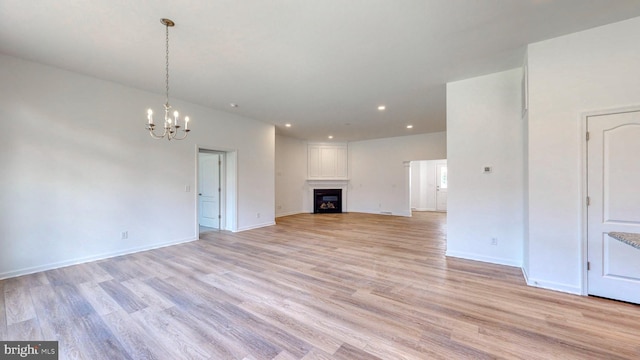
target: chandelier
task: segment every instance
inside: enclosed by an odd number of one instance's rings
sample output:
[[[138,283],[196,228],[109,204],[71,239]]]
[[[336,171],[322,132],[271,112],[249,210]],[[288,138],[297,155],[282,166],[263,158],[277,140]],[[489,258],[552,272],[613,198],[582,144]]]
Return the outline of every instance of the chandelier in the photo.
[[[173,114],[170,114],[171,107],[169,103],[169,27],[173,27],[175,24],[172,20],[163,18],[160,21],[166,28],[166,101],[164,105],[164,123],[162,133],[158,134],[155,130],[155,126],[153,118],[153,113],[152,109],[148,109],[147,114],[148,123],[146,127],[152,138],[159,139],[167,138],[167,140],[181,140],[185,138],[190,130],[188,127],[189,123],[189,117],[184,117],[184,127],[183,129],[179,122],[179,115],[178,111],[174,111]]]

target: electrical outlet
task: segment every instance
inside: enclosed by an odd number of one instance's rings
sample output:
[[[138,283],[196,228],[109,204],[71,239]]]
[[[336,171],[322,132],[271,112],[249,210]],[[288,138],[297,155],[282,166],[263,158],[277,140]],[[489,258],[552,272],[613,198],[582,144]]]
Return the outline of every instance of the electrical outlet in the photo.
[[[491,245],[497,246],[498,244],[498,239],[494,237],[491,240]]]
[[[261,214],[258,212],[256,216],[258,218],[260,218]]]
[[[190,192],[191,191],[190,186],[191,185],[186,185],[185,188],[185,192]]]
[[[122,240],[127,239],[128,239],[128,231],[123,231],[121,234],[121,238]]]

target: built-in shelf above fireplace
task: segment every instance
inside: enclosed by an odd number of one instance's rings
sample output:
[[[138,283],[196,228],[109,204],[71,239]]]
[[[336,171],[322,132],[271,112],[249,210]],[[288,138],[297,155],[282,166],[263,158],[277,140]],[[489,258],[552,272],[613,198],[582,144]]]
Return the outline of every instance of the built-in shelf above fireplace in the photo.
[[[338,179],[343,180],[347,179],[348,173],[348,145],[345,143],[308,143],[308,178],[311,180],[329,180]]]

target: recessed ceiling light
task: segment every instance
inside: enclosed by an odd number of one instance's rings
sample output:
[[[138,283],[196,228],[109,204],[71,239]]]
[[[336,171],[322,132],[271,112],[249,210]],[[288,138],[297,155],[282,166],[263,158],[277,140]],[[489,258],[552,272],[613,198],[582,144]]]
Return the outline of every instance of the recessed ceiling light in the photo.
[[[230,103],[230,106],[234,108],[237,108],[238,106],[238,104],[234,103]]]
[[[285,124],[285,127],[289,127],[293,126],[289,123]]]
[[[412,129],[413,127],[413,125],[407,125],[406,128],[408,129]]]
[[[376,108],[380,111],[382,111],[386,109],[386,106],[385,105],[381,105]]]
[[[328,136],[329,139],[333,139],[333,136],[331,135]]]

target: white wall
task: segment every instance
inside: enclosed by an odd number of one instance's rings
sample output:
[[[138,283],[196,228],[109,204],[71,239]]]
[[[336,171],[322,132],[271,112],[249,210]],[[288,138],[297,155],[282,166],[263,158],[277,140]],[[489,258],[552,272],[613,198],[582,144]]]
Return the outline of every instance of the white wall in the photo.
[[[447,127],[448,185],[447,255],[521,267],[523,241],[523,151],[522,134],[524,126],[521,117],[520,96],[521,68],[447,84]],[[492,166],[492,172],[488,174],[483,173],[483,166]],[[492,245],[492,238],[497,238],[497,245]]]
[[[198,147],[237,151],[237,184],[229,184],[237,187],[237,230],[274,224],[274,126],[175,100],[171,104],[192,118],[192,132],[186,140],[169,142],[151,139],[144,128],[146,108],[153,107],[160,112],[164,95],[145,92],[106,81],[6,56],[0,54],[0,118],[5,136],[0,143],[0,185],[3,190],[0,201],[0,278],[158,246],[197,239],[195,181]],[[122,231],[128,231],[128,239],[121,240]]]
[[[528,277],[529,283],[549,288],[578,293],[586,289],[582,282],[583,268],[583,220],[582,170],[584,137],[581,114],[588,111],[614,108],[640,104],[640,17],[629,20],[533,44],[528,47],[529,87],[528,141],[529,165],[528,173],[529,191],[529,262]]]
[[[426,176],[427,168],[427,161],[414,161],[410,162],[411,174],[410,188],[411,192],[411,210],[423,211],[427,210],[427,182],[428,180]]]
[[[447,157],[446,132],[423,134],[354,142],[349,143],[349,161],[350,183],[349,188],[348,211],[353,212],[378,213],[390,213],[394,215],[410,216],[409,177],[409,162],[413,160],[426,160],[443,159]]]
[[[307,142],[302,140],[284,136],[276,135],[275,157],[276,175],[276,186],[275,190],[276,208],[276,216],[284,216],[293,214],[306,212],[304,206],[304,199],[307,189],[306,185],[307,173]]]

